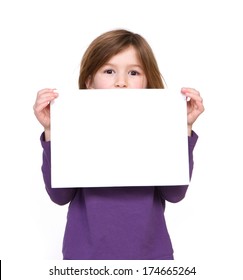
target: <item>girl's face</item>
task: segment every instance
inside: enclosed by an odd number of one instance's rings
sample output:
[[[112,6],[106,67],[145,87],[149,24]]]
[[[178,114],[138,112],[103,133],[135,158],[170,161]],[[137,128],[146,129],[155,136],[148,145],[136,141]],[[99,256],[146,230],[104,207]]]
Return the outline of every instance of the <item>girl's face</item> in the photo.
[[[105,64],[97,71],[92,80],[90,78],[86,83],[87,89],[112,89],[116,88],[119,89],[142,89],[147,87],[147,79],[144,72],[142,65],[139,59],[136,51],[133,46],[129,46],[128,48],[114,56]]]

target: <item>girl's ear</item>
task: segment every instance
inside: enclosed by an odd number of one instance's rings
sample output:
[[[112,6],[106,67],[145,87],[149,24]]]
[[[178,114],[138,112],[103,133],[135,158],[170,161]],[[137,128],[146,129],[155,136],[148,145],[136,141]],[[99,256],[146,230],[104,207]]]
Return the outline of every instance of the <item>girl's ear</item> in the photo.
[[[85,84],[87,89],[92,89],[92,81],[91,76],[89,76],[86,81]]]

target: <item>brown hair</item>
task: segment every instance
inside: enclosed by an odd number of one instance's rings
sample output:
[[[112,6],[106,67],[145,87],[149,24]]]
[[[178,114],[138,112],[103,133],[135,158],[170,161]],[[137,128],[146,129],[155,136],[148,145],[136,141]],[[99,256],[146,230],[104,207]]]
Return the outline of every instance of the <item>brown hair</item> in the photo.
[[[140,59],[147,79],[147,88],[165,88],[163,78],[159,70],[155,57],[151,48],[145,39],[141,35],[122,29],[118,29],[104,33],[93,40],[85,52],[82,59],[80,68],[79,81],[79,89],[86,89],[86,81],[90,78],[92,79],[98,70],[112,57],[132,45],[137,51],[139,59]]]

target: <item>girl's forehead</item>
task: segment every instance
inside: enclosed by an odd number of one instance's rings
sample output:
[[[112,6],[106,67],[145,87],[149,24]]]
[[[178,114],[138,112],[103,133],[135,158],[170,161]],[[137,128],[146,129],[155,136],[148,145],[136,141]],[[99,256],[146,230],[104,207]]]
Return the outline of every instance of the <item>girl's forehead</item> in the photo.
[[[110,58],[107,62],[107,63],[115,60],[130,60],[140,62],[139,55],[138,56],[138,51],[132,46],[128,46],[128,47],[121,51],[117,53],[110,57]]]

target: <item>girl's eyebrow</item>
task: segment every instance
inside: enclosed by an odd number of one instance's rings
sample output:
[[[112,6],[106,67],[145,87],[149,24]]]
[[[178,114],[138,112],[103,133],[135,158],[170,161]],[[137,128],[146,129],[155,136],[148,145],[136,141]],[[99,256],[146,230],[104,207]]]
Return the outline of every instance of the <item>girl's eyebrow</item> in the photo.
[[[138,67],[142,69],[143,69],[142,65],[138,64],[128,64],[127,67]],[[110,63],[106,63],[102,66],[104,67],[105,66],[116,67],[117,65]]]

